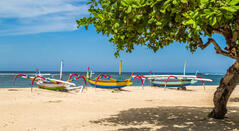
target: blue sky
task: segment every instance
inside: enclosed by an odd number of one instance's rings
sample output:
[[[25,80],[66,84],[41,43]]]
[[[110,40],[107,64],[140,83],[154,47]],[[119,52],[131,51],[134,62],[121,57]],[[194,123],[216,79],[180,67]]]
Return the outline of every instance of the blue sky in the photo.
[[[60,59],[64,59],[64,71],[86,71],[88,66],[92,66],[95,71],[113,71],[118,72],[119,60],[122,59],[123,63],[122,70],[126,72],[136,71],[147,72],[151,70],[154,72],[182,72],[183,70],[184,61],[187,61],[187,72],[194,72],[198,70],[201,72],[214,72],[225,73],[226,69],[235,62],[232,59],[216,54],[212,45],[204,50],[199,49],[193,54],[185,48],[185,44],[174,43],[167,47],[161,49],[156,53],[145,47],[137,46],[131,54],[121,52],[121,58],[115,58],[114,56],[115,48],[112,43],[108,42],[108,37],[97,34],[93,26],[90,26],[89,30],[84,30],[84,28],[76,29],[76,25],[75,20],[88,15],[87,8],[88,8],[84,0],[43,0],[39,1],[33,0],[4,0],[6,1],[0,1],[0,12],[0,71],[34,71],[37,67],[42,71],[59,71]],[[225,41],[222,36],[215,34],[213,37],[223,48]],[[207,41],[205,37],[203,41]]]

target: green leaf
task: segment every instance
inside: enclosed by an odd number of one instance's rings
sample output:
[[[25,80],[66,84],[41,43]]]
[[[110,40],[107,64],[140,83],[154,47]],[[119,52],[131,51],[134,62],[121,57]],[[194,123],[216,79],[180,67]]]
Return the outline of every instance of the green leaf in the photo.
[[[114,28],[118,28],[119,27],[119,23],[115,23],[114,26]]]
[[[165,13],[166,11],[166,9],[161,9],[160,11],[161,13]]]
[[[214,17],[213,16],[211,25],[214,26],[216,24],[217,20],[217,19],[218,18]]]
[[[93,1],[89,1],[88,3],[87,1],[87,5],[91,4],[92,2]]]
[[[123,41],[125,37],[125,35],[122,35],[120,37]]]
[[[140,33],[142,33],[144,31],[144,27],[139,27],[138,29],[137,27],[137,32]]]
[[[102,14],[98,14],[98,17],[101,19],[103,19],[103,15]]]
[[[128,4],[131,4],[132,0],[126,0],[124,1]]]
[[[210,1],[208,0],[200,0],[200,3],[205,4],[206,4]]]
[[[181,2],[187,4],[188,2],[188,0],[181,0]]]
[[[224,17],[229,20],[230,19],[234,18],[233,17],[233,15],[231,14],[225,14]]]
[[[195,21],[191,19],[186,22],[187,25],[194,24],[195,22]]]
[[[136,15],[136,19],[140,20],[143,16],[141,15]]]
[[[205,9],[202,11],[206,14],[210,14],[212,11],[209,9]]]
[[[194,18],[198,17],[199,12],[197,11],[193,16],[192,18]]]
[[[151,18],[150,20],[149,18],[148,24],[152,24],[156,19],[155,18]]]
[[[118,33],[118,30],[116,29],[113,30],[115,31],[113,32]]]
[[[225,7],[226,6],[220,8],[223,9],[233,13],[237,11],[238,11],[239,7],[239,6],[235,6]]]
[[[179,4],[177,2],[177,0],[173,0],[173,4],[175,5]]]
[[[128,6],[126,2],[125,1],[121,1],[121,4],[124,6]]]
[[[127,13],[131,13],[132,7],[130,5],[127,10]]]
[[[140,4],[143,5],[145,2],[145,0],[140,0]]]
[[[156,22],[157,27],[158,26],[162,25],[162,23],[160,22]]]
[[[235,6],[233,5],[237,5],[239,2],[239,0],[233,0],[228,4]]]

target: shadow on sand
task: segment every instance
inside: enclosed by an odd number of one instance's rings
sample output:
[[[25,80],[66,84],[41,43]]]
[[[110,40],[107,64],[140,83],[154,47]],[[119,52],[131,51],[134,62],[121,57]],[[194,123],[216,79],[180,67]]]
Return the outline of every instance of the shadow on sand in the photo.
[[[121,127],[117,130],[125,131],[123,130],[181,130],[215,130],[213,131],[220,130],[239,130],[239,108],[228,108],[227,118],[221,120],[217,120],[206,117],[211,110],[211,108],[193,107],[159,107],[157,108],[135,108],[123,111],[118,114],[114,115],[110,117],[90,122],[106,126],[116,126]]]
[[[228,101],[233,102],[239,102],[239,98],[237,97],[233,98],[229,98],[231,99]]]
[[[185,87],[185,90],[181,88],[175,87],[166,87],[165,89],[165,87],[151,86],[153,88],[159,88],[167,90],[171,90],[184,91],[194,91],[196,90],[187,89],[189,88]]]

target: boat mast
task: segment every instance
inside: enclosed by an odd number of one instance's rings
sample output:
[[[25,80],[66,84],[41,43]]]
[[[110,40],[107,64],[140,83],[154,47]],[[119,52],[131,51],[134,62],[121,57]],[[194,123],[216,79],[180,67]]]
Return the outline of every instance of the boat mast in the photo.
[[[121,80],[121,72],[122,60],[120,60],[119,73],[119,80]]]
[[[90,78],[92,78],[93,73],[93,69],[91,68],[90,74]]]
[[[60,80],[62,80],[62,72],[63,60],[61,60],[61,64],[60,71]]]
[[[185,77],[186,67],[186,60],[184,63],[184,70],[183,74]]]

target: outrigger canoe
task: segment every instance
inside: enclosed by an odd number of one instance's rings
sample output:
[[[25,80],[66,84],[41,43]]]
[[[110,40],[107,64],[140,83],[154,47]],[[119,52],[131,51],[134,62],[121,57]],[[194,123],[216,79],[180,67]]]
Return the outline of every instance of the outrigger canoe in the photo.
[[[37,84],[39,88],[50,90],[59,91],[66,91],[67,89],[67,85],[66,85],[62,83],[57,84],[49,83],[38,82],[35,84]]]
[[[183,79],[169,79],[168,81],[165,79],[149,79],[151,78],[147,79],[150,80],[153,86],[165,87],[165,85],[168,87],[183,87],[188,86],[197,82],[198,81],[193,80]]]
[[[95,87],[102,88],[112,88],[110,89],[118,88],[122,88],[126,86],[132,85],[134,83],[130,82],[130,80],[119,81],[105,80],[101,80],[97,81],[93,79],[88,79],[88,81],[90,84],[91,85]]]
[[[34,81],[38,81],[35,83],[37,84],[39,88],[50,90],[59,91],[66,91],[75,89],[80,88],[82,89],[84,86],[77,86],[76,88],[75,83],[71,83],[72,79],[70,79],[67,81],[60,80],[56,79],[48,78],[50,77],[46,78],[41,76],[34,76],[36,77],[26,75],[24,74],[19,74],[15,76],[14,81],[16,81],[16,79],[18,76],[22,76],[22,78],[27,78],[32,80],[32,84],[34,84]],[[85,82],[85,85],[87,85],[86,80],[83,76],[79,76],[76,78],[73,79],[76,80],[80,78],[83,78]]]
[[[88,67],[87,75],[86,78],[89,83],[94,87],[100,88],[113,89],[118,89],[134,84],[131,81],[131,79],[133,75],[133,72],[130,77],[130,78],[125,80],[121,80],[121,70],[122,60],[120,60],[119,75],[119,80],[113,79],[112,79],[110,75],[102,75],[104,74],[97,76],[99,77],[93,78],[92,77],[92,69],[89,77],[89,74],[90,68]],[[107,79],[105,80],[100,78],[105,77]]]
[[[35,76],[31,76],[24,74],[19,74],[15,76],[14,80],[15,82],[18,76],[22,76],[22,78],[32,79],[32,86],[34,83],[34,81],[38,81],[35,83],[37,84],[39,88],[50,90],[59,91],[66,91],[81,88],[81,92],[84,86],[78,86],[76,87],[75,83],[70,83],[74,80],[78,80],[77,79],[83,78],[85,82],[85,85],[87,85],[87,84],[86,80],[84,76],[80,76],[76,74],[71,74],[68,80],[69,81],[63,81],[62,78],[62,72],[63,62],[61,59],[60,75],[55,75],[51,77],[45,78],[41,73],[40,75],[40,70],[39,72],[37,68],[37,74]],[[73,75],[77,75],[77,78],[71,79]],[[60,78],[60,80],[56,79],[53,78],[59,76]]]
[[[116,80],[111,78],[110,75],[100,75],[96,78],[95,79],[91,79],[87,77],[87,80],[90,84],[91,85],[98,88],[116,89],[118,89],[134,84],[131,81],[131,80],[133,73],[132,74],[129,79],[124,80],[120,81],[122,80]],[[104,80],[100,78],[103,77],[108,78],[108,80]]]
[[[209,82],[213,80],[209,79],[206,79],[199,76],[193,75],[145,75],[145,77],[147,77],[151,82],[153,86],[166,87],[185,87],[195,83],[199,81],[202,81],[204,86],[204,81],[209,81]]]

